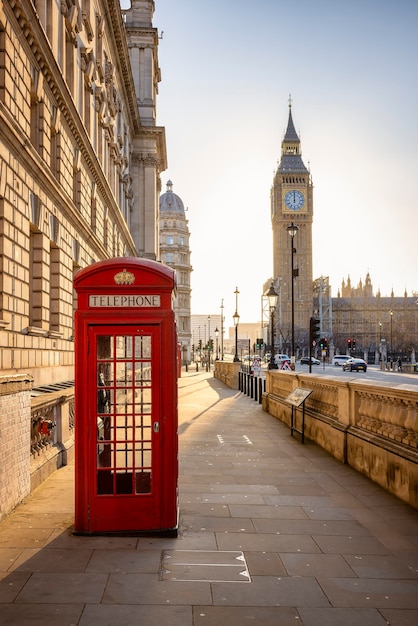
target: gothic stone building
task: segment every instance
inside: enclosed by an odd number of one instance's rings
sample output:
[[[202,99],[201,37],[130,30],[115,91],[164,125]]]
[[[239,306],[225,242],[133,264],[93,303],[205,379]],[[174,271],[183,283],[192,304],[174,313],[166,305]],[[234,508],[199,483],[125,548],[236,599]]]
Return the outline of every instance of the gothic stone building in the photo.
[[[350,278],[343,282],[337,296],[332,299],[332,342],[337,353],[352,353],[371,362],[384,361],[400,357],[415,363],[416,353],[418,346],[418,294],[397,296],[392,292],[390,296],[383,297],[379,291],[374,295],[371,279],[368,273],[363,284],[361,280],[357,286],[352,285]]]
[[[309,319],[312,314],[312,234],[313,212],[313,185],[311,176],[302,159],[300,140],[294,126],[292,115],[291,103],[289,103],[288,125],[281,146],[281,158],[275,174],[271,190],[271,219],[273,235],[273,280],[279,299],[275,316],[275,335],[281,350],[289,349],[290,344],[292,315],[291,304],[292,280],[294,292],[294,328],[296,345],[306,344],[308,339],[306,331],[309,327]],[[289,236],[289,229],[293,224],[297,231],[293,238]]]
[[[281,158],[275,174],[271,191],[271,219],[273,235],[273,284],[279,296],[274,318],[275,349],[291,354],[292,300],[292,280],[294,295],[294,336],[296,357],[301,356],[309,351],[309,319],[312,315],[320,319],[320,335],[327,338],[331,353],[355,354],[376,362],[401,356],[414,362],[418,336],[418,294],[384,297],[379,292],[374,295],[370,277],[367,273],[364,285],[361,281],[357,287],[352,286],[350,279],[344,282],[336,297],[332,297],[328,277],[321,277],[313,281],[312,264],[313,185],[311,176],[302,159],[300,140],[293,124],[291,102],[289,102],[289,114],[287,127],[282,143]],[[270,279],[263,286],[263,302],[267,300],[266,295],[271,283]],[[265,330],[269,328],[269,311],[263,318]],[[289,236],[289,230],[295,226],[295,232],[293,239]]]

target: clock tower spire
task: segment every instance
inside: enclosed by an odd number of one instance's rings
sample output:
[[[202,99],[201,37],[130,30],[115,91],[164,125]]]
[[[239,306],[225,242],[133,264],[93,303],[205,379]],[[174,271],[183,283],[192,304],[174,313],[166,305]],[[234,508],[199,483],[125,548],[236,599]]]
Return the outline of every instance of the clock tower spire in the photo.
[[[292,278],[294,282],[294,326],[296,347],[308,346],[309,319],[312,314],[313,287],[312,262],[313,185],[310,173],[302,160],[301,143],[295,128],[292,115],[292,100],[289,96],[289,113],[287,127],[281,145],[281,158],[274,176],[271,192],[271,215],[273,235],[273,267],[274,277],[280,287],[281,305],[278,317],[280,326],[280,334],[283,349],[290,344],[292,314],[291,303]],[[293,238],[289,237],[288,228],[292,223],[299,229]],[[292,277],[292,258],[294,262],[294,269]],[[292,255],[292,240],[294,250]]]

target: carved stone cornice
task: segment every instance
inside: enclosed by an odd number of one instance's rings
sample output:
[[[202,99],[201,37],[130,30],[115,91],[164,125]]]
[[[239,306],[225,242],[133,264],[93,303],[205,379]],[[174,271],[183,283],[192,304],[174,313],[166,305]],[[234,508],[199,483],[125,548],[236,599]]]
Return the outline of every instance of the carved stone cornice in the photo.
[[[155,167],[158,171],[160,166],[160,161],[156,154],[148,153],[133,153],[133,163],[137,165],[141,164],[150,167]]]
[[[121,231],[130,236],[125,222],[111,192],[106,178],[98,161],[90,139],[76,109],[72,96],[64,79],[60,72],[54,70],[57,66],[55,57],[47,40],[36,13],[32,0],[9,0],[8,6],[13,11],[14,15],[35,59],[43,79],[48,85],[56,104],[65,120],[74,139],[76,145],[83,157],[94,181],[100,189],[103,197]],[[130,110],[132,127],[135,135],[139,134],[141,127],[138,107],[136,102],[135,89],[130,64],[119,0],[107,0],[106,4],[109,27],[112,31],[109,36],[115,40],[115,54],[118,60],[118,64],[123,76],[125,96]],[[8,20],[4,3],[0,0],[0,19]]]

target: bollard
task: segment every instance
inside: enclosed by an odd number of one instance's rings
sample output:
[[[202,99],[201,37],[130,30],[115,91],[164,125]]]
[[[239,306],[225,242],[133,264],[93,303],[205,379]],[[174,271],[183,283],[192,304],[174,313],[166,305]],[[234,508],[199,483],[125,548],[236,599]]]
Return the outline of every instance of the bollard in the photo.
[[[258,383],[259,379],[260,378],[256,377],[254,379],[254,400],[257,401],[258,399]]]
[[[199,370],[199,365],[197,361],[196,362],[196,372],[200,371]]]
[[[263,403],[262,402],[262,395],[263,385],[263,381],[260,377],[259,382],[259,404]]]
[[[254,377],[250,375],[250,396],[252,400],[254,396],[253,390],[254,386]]]

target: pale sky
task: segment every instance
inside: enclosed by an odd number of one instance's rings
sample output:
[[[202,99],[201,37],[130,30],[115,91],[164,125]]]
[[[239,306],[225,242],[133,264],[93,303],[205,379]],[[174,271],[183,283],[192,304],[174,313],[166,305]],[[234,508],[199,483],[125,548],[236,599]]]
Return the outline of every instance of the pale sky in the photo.
[[[159,63],[162,74],[157,105],[157,123],[166,128],[168,168],[162,175],[163,192],[169,179],[186,206],[191,234],[192,288],[192,314],[218,314],[224,298],[226,325],[232,325],[236,285],[240,292],[238,306],[241,322],[260,321],[262,285],[272,274],[272,235],[270,217],[270,191],[288,119],[288,98],[291,93],[293,121],[300,138],[304,164],[310,168],[314,184],[313,277],[329,276],[334,297],[348,275],[355,285],[369,273],[375,290],[384,295],[418,292],[417,262],[418,216],[418,4],[417,0],[298,0],[155,0],[154,26],[164,32],[159,47]]]

